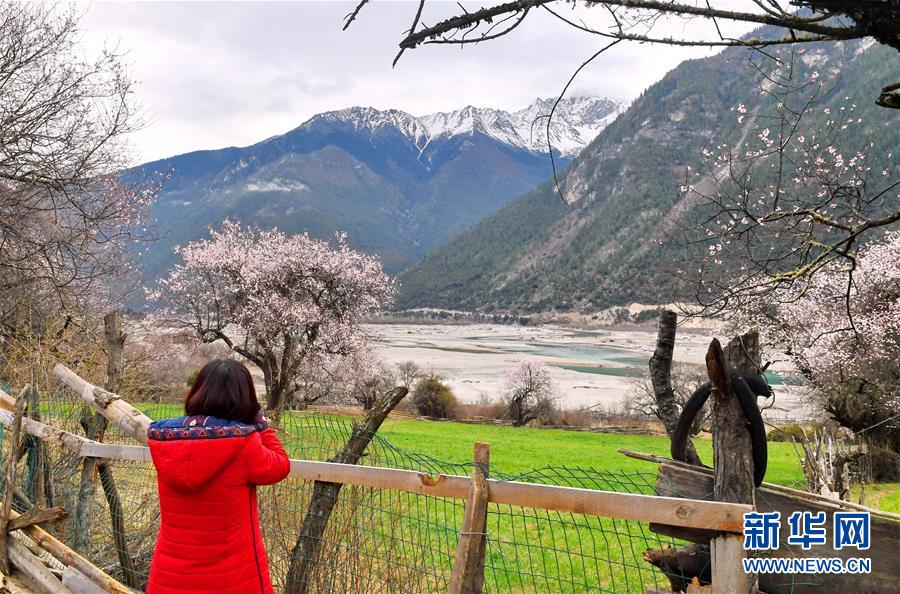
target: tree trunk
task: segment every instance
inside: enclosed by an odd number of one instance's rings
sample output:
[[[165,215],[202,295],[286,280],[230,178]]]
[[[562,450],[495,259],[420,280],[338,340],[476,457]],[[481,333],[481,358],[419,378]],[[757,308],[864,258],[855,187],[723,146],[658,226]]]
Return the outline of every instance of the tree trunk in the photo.
[[[675,400],[675,396],[671,380],[671,371],[676,335],[677,314],[669,310],[662,310],[660,314],[657,343],[654,353],[649,362],[650,375],[659,418],[663,423],[668,435],[672,438],[676,428],[680,412]],[[698,466],[703,465],[689,437],[685,451],[688,463]]]
[[[714,385],[713,396],[713,422],[715,430],[713,437],[717,500],[738,503],[754,504],[754,494],[752,448],[750,433],[747,429],[747,421],[739,402],[733,391],[727,369],[733,369],[741,376],[757,375],[761,373],[759,339],[758,331],[751,331],[746,334],[733,338],[722,352],[725,368],[721,377],[715,377],[709,373]]]
[[[108,464],[103,463],[98,466],[99,475],[110,513],[113,535],[113,539],[119,564],[123,574],[123,581],[128,587],[136,588],[141,585],[131,556],[128,549],[126,530],[124,524],[124,514],[122,509],[121,502],[111,469]]]
[[[718,501],[755,505],[754,468],[750,433],[747,428],[747,421],[733,388],[730,372],[733,368],[740,376],[758,375],[762,371],[759,364],[760,354],[758,333],[754,330],[731,340],[724,351],[717,339],[713,339],[706,356],[707,369],[713,386],[712,417],[713,421],[714,475],[714,498]],[[753,594],[757,591],[755,575],[743,573],[743,569],[734,565],[740,565],[739,556],[746,556],[746,551],[741,551],[741,535],[724,535],[713,539],[710,544],[713,562],[713,588],[722,591],[739,591]]]
[[[290,566],[286,578],[285,594],[307,594],[312,586],[311,580],[312,576],[330,516],[336,504],[342,484],[316,481],[308,509],[300,527],[298,537],[292,553]],[[406,388],[398,387],[383,395],[368,413],[362,422],[355,425],[348,441],[342,450],[328,461],[346,464],[356,464],[363,454],[366,448],[387,416],[407,393]]]

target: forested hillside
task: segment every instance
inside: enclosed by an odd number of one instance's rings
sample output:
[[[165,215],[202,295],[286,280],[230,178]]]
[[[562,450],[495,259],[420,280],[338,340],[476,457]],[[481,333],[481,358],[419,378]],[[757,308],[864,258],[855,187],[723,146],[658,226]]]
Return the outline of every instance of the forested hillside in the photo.
[[[554,310],[586,311],[631,302],[670,302],[682,295],[672,273],[685,255],[676,238],[684,217],[682,185],[697,182],[709,173],[702,151],[715,149],[720,143],[739,146],[744,128],[734,111],[741,103],[750,112],[765,113],[772,99],[760,90],[758,71],[749,62],[765,65],[768,60],[758,52],[733,47],[714,57],[684,62],[648,89],[586,148],[561,176],[563,193],[572,206],[564,205],[553,184],[547,181],[428,256],[401,276],[400,308],[431,306],[453,309],[530,312]],[[786,64],[793,63],[797,79],[815,77],[826,94],[821,108],[855,103],[862,124],[847,131],[843,139],[847,147],[862,147],[872,140],[871,153],[889,168],[900,168],[900,113],[874,106],[869,90],[892,81],[900,69],[897,52],[866,40],[826,45],[814,44],[792,50],[770,50]]]

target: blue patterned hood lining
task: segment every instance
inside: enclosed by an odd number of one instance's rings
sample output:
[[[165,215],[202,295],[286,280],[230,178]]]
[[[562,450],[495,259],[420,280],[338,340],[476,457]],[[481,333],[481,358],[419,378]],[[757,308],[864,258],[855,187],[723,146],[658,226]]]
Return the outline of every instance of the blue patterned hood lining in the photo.
[[[195,416],[184,416],[152,422],[148,429],[148,439],[155,441],[192,440],[201,439],[212,439],[242,437],[249,435],[257,430],[256,426],[210,416],[193,415]]]

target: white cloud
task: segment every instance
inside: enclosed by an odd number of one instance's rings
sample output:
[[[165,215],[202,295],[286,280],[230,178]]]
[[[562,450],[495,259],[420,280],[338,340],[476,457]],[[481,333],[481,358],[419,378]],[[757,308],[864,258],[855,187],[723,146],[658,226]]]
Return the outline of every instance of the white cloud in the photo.
[[[542,11],[535,12],[512,35],[487,43],[469,46],[425,46],[406,53],[395,69],[390,66],[404,31],[407,27],[417,4],[409,2],[376,2],[369,5],[348,31],[341,31],[343,19],[356,2],[288,2],[284,3],[180,2],[148,3],[96,3],[85,5],[84,40],[91,52],[110,44],[128,52],[127,59],[139,84],[136,93],[150,123],[133,137],[138,160],[145,161],[195,150],[247,145],[292,129],[316,113],[358,105],[400,109],[419,115],[471,105],[520,109],[539,96],[556,96],[576,67],[604,44],[601,38],[574,30]],[[621,43],[584,70],[569,92],[631,99],[684,59],[709,55],[709,50]],[[423,20],[432,23],[458,10],[455,2],[430,2]],[[673,23],[661,30],[675,34],[698,29],[699,23]],[[577,15],[602,26],[602,11],[575,8]],[[559,4],[558,10],[573,10],[566,4]]]

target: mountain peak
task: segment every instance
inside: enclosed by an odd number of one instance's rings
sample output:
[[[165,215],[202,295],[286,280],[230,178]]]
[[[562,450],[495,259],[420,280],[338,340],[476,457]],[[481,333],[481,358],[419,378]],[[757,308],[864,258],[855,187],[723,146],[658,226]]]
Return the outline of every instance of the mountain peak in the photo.
[[[469,135],[482,134],[502,143],[531,152],[547,152],[546,117],[556,103],[555,98],[538,98],[525,108],[514,112],[494,108],[469,105],[457,110],[417,116],[395,109],[380,110],[372,107],[358,106],[318,114],[300,127],[300,130],[323,122],[348,125],[358,132],[362,131],[377,134],[387,127],[398,130],[422,151],[433,139]],[[552,147],[566,157],[573,157],[625,108],[622,103],[606,98],[582,96],[562,99],[556,107],[551,127]]]

